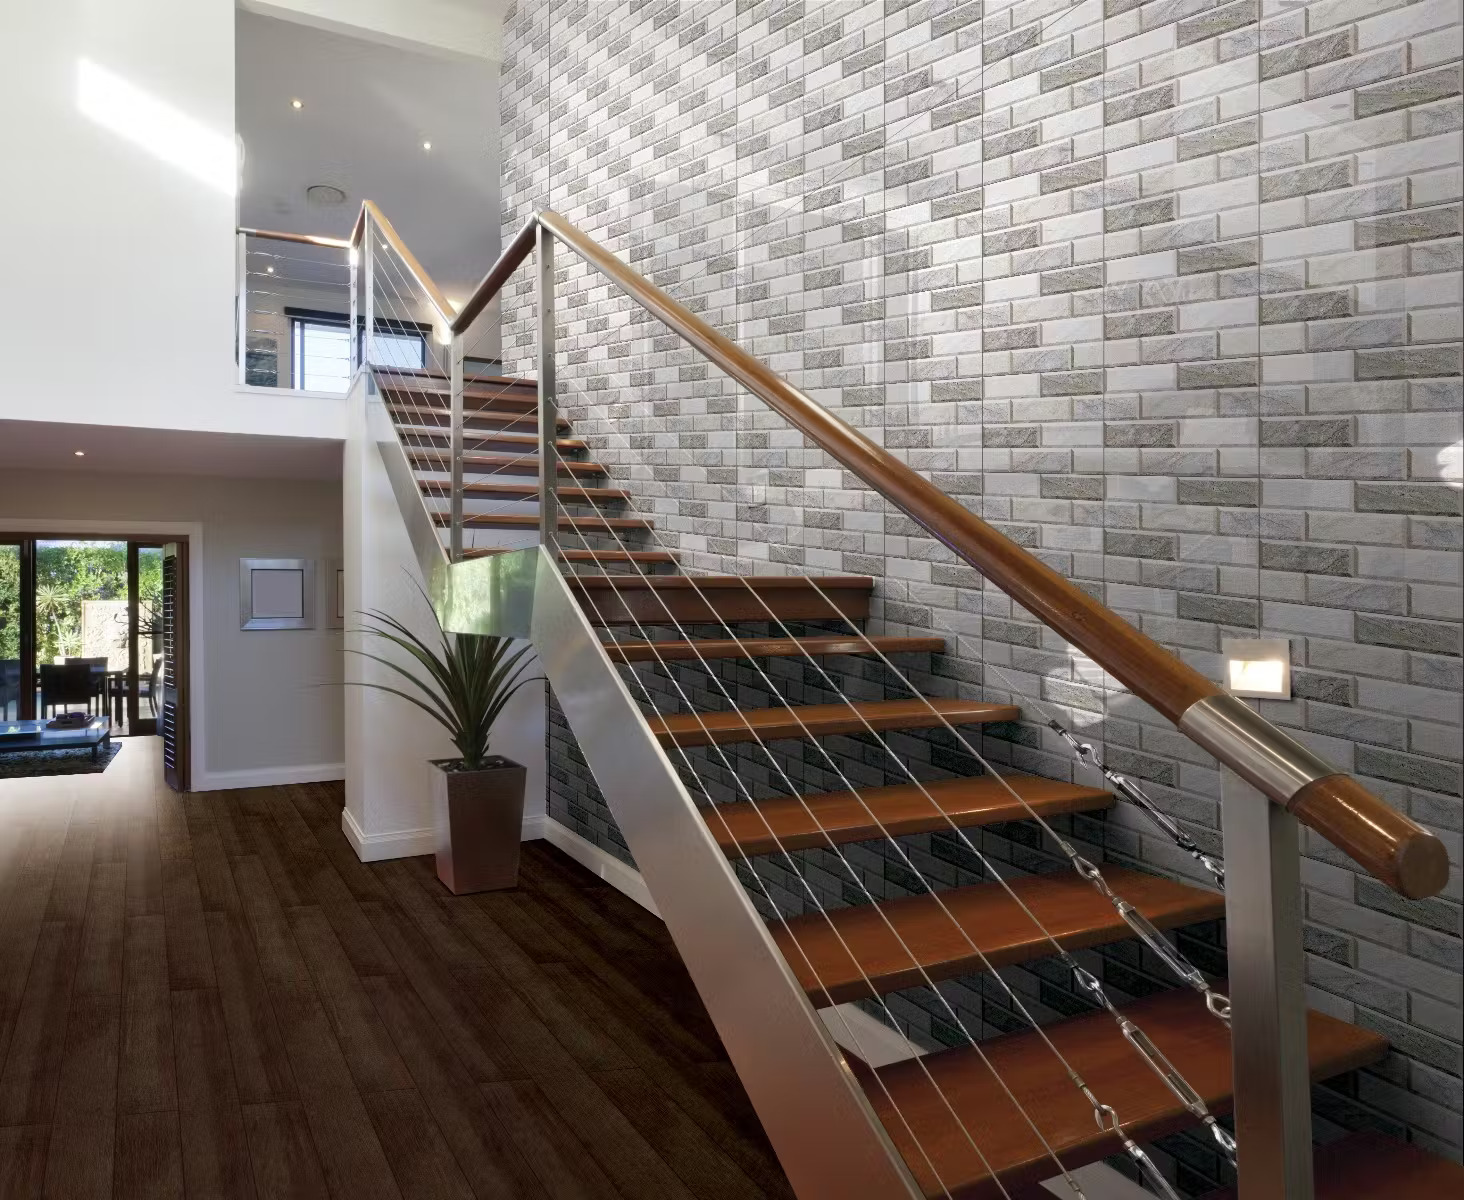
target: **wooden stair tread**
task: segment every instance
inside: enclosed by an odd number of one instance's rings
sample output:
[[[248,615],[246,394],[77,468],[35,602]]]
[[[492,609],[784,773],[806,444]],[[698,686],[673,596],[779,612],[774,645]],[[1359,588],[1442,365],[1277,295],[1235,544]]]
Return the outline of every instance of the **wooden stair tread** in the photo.
[[[465,467],[484,468],[482,474],[508,474],[540,476],[540,461],[536,454],[509,454],[489,452],[466,452],[463,457]],[[408,446],[405,449],[409,460],[415,466],[433,470],[438,463],[443,471],[449,470],[451,460],[450,452],[445,448]],[[592,462],[569,461],[560,463],[559,474],[584,475],[606,475],[603,465]]]
[[[644,551],[569,549],[561,547],[558,554],[562,559],[572,562],[618,562],[644,564],[671,564],[677,561],[676,553],[667,551]],[[464,550],[464,558],[484,557],[523,548],[475,547]]]
[[[518,424],[537,429],[537,411],[533,409],[489,408],[465,409],[465,428],[480,422],[492,421]],[[394,401],[389,401],[389,409],[394,416],[442,418],[432,422],[433,428],[446,427],[450,417],[450,411],[443,407]],[[562,416],[556,418],[557,428],[568,429],[571,422]]]
[[[525,434],[502,431],[465,431],[465,443],[495,442],[537,448],[538,444],[537,434]],[[447,441],[448,434],[443,426],[415,426],[398,424],[397,428],[400,435],[404,437],[429,438]],[[586,444],[577,439],[557,438],[556,445],[560,450],[577,451],[586,449]]]
[[[1315,1200],[1371,1200],[1385,1196],[1390,1200],[1442,1200],[1445,1196],[1464,1196],[1464,1166],[1401,1141],[1373,1131],[1357,1131],[1327,1145],[1316,1147],[1314,1159]],[[1208,1193],[1202,1200],[1237,1200],[1235,1191],[1228,1189]]]
[[[1058,873],[1014,878],[1007,883],[990,882],[797,917],[771,925],[771,932],[797,978],[818,1007],[861,999],[941,980],[1046,957],[1056,952],[1044,929],[1066,949],[1077,950],[1127,939],[1134,934],[1109,901],[1077,873],[1064,869]],[[1165,929],[1224,917],[1224,895],[1118,866],[1104,866],[1104,876],[1116,894],[1131,903],[1158,928]]]
[[[624,663],[644,661],[718,659],[750,657],[802,657],[805,653],[817,656],[842,654],[857,655],[874,653],[876,649],[885,653],[938,652],[944,649],[946,639],[939,637],[871,637],[867,639],[856,637],[809,637],[805,638],[761,638],[682,641],[606,643],[606,651],[612,661]]]
[[[1052,1177],[1057,1171],[1028,1123],[992,1076],[993,1069],[1070,1169],[1123,1151],[1111,1132],[1098,1129],[1091,1108],[1038,1035],[1028,1029],[981,1042],[981,1053],[967,1046],[876,1069],[856,1068],[867,1095],[926,1196],[969,1200],[1001,1195],[994,1173],[1008,1189]],[[1110,1014],[1100,1010],[1045,1026],[1045,1034],[1101,1101],[1114,1107],[1129,1136],[1142,1144],[1195,1123],[1167,1086],[1128,1043]],[[1217,1114],[1228,1111],[1232,1101],[1231,1040],[1228,1027],[1206,1011],[1203,997],[1188,988],[1161,992],[1122,1007],[1124,1012],[1146,1033]],[[1312,1080],[1319,1081],[1379,1061],[1388,1051],[1383,1036],[1312,1011],[1308,1016],[1308,1046]]]
[[[450,395],[451,381],[447,377],[433,373],[400,368],[388,369],[378,367],[373,370],[381,391],[398,390]],[[476,376],[464,381],[465,395],[506,391],[531,391],[537,396],[537,380],[524,377]]]
[[[504,402],[515,405],[526,404],[538,405],[537,384],[520,381],[485,381],[465,384],[464,397],[465,404],[475,401]],[[446,408],[451,406],[451,393],[446,381],[424,383],[413,381],[380,383],[380,392],[390,400],[396,397],[410,397],[418,402]]]
[[[634,531],[652,529],[653,525],[646,519],[635,517],[579,516],[575,517],[561,516],[558,521],[558,528],[566,532],[604,532],[610,530]],[[465,528],[538,528],[539,518],[537,513],[519,514],[482,513],[464,515],[463,522]],[[436,524],[443,526],[451,524],[451,513],[436,511],[433,515]]]
[[[949,829],[951,825],[970,827],[1023,819],[1029,814],[996,776],[984,776],[864,789],[856,795],[847,791],[726,804],[706,813],[712,832],[726,853],[766,854],[781,846],[790,850],[860,841],[882,836],[881,827],[896,836]],[[1107,791],[1033,776],[1007,775],[1003,779],[1034,810],[1045,817],[1110,808],[1115,798]]]
[[[464,496],[517,497],[534,501],[539,495],[539,485],[537,481],[497,481],[493,482],[466,482],[463,486]],[[585,502],[602,501],[626,501],[630,499],[629,493],[621,489],[604,487],[560,486],[555,490],[558,497]],[[439,480],[420,480],[420,485],[423,491],[430,494],[441,494],[444,484]]]
[[[693,746],[786,738],[802,738],[895,729],[929,728],[944,724],[973,724],[1017,719],[1018,706],[939,698],[847,703],[838,703],[655,716],[648,719],[653,731],[664,744]]]
[[[600,577],[587,575],[577,577],[574,585],[589,588],[599,586],[633,587],[659,591],[684,590],[746,590],[749,584],[757,591],[806,590],[812,582],[826,590],[830,588],[872,590],[875,581],[869,576],[738,576],[704,575],[653,576],[627,582],[618,577]]]
[[[778,619],[818,620],[843,619],[857,621],[867,619],[874,580],[863,576],[727,576],[719,575],[611,576],[579,575],[570,580],[591,622],[600,625],[636,623],[654,625],[716,623]]]

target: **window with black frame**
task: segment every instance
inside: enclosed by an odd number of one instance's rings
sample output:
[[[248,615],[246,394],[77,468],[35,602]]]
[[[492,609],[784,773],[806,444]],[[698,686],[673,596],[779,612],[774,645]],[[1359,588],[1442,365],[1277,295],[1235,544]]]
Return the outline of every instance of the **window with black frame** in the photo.
[[[285,308],[291,323],[292,386],[298,390],[344,392],[350,385],[351,354],[349,318],[345,315],[312,310]],[[429,326],[381,319],[375,322],[375,335],[372,340],[372,365],[400,369],[421,370],[427,366],[427,338],[431,331]],[[358,318],[358,338],[364,323]]]

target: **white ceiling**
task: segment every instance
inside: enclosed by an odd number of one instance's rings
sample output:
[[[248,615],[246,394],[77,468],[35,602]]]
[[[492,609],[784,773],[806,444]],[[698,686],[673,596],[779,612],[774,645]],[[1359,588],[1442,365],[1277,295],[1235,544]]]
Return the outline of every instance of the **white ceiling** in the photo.
[[[247,227],[347,237],[363,197],[376,202],[445,293],[454,299],[468,292],[496,257],[498,246],[497,66],[484,60],[443,57],[237,10],[236,15],[237,103],[236,124],[245,150],[239,219]],[[327,209],[307,206],[304,189],[315,183],[331,184],[347,193],[345,204]]]
[[[473,56],[500,61],[504,0],[237,0],[237,6],[246,10],[390,44],[411,43],[416,47],[456,57]]]
[[[342,443],[332,440],[114,426],[95,426],[54,422],[0,421],[0,471],[6,468],[58,472],[158,475],[194,475],[239,478],[338,479],[342,472]]]

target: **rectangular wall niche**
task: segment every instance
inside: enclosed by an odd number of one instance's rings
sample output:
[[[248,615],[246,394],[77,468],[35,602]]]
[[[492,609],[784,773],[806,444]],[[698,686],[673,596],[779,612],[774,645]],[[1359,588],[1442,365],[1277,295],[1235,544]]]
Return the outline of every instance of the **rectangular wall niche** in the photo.
[[[240,559],[241,630],[313,629],[315,625],[315,563],[307,559]]]

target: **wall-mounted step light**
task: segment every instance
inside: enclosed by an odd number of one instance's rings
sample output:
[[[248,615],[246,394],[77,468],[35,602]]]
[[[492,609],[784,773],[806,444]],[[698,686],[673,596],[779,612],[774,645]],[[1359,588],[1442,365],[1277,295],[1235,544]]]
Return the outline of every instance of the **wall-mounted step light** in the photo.
[[[1225,687],[1232,695],[1246,698],[1291,699],[1291,685],[1290,643],[1288,639],[1238,639],[1224,638],[1221,643],[1226,666]]]

